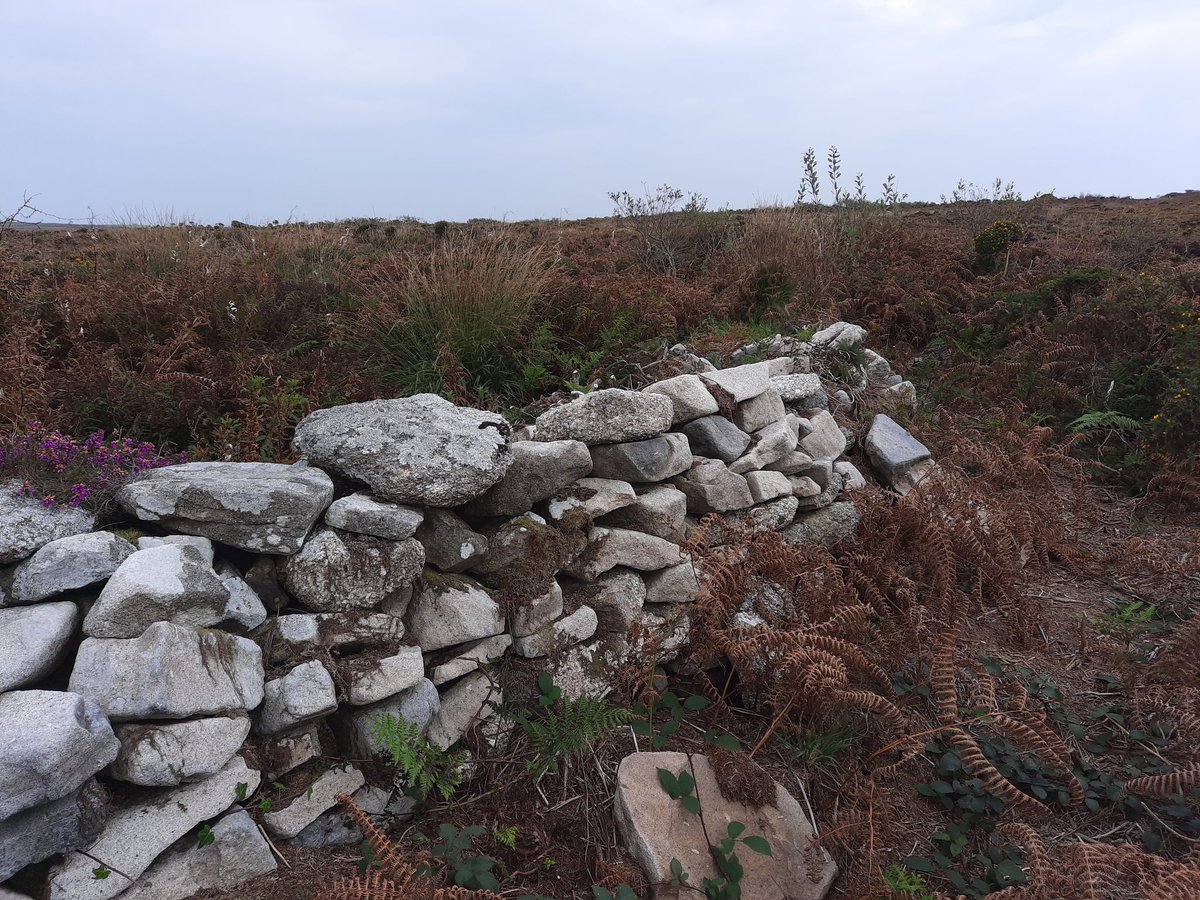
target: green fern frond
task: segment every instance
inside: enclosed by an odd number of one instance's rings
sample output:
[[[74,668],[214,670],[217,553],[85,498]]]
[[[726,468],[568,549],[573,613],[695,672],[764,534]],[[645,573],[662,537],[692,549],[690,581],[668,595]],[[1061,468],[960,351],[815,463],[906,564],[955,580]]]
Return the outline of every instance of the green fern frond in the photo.
[[[630,711],[612,706],[604,701],[586,697],[561,701],[557,708],[547,710],[543,718],[536,719],[520,716],[515,719],[525,733],[534,755],[528,766],[530,773],[539,777],[558,765],[559,758],[572,759],[578,757],[589,743],[598,742],[635,718]]]
[[[1095,430],[1110,430],[1130,432],[1138,431],[1143,427],[1143,423],[1126,415],[1109,410],[1086,412],[1067,425],[1069,431],[1073,433]]]
[[[402,718],[390,714],[381,716],[374,721],[375,734],[391,756],[410,788],[421,800],[435,792],[447,801],[461,782],[461,772],[468,756],[467,751],[448,752],[430,743],[422,734],[418,726]]]

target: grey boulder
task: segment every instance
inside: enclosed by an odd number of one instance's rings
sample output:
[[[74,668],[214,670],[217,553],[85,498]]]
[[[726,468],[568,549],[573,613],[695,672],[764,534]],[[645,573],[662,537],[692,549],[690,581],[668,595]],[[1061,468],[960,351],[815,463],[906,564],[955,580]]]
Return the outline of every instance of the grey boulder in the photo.
[[[625,481],[591,477],[580,479],[566,491],[560,493],[546,504],[546,514],[549,521],[559,524],[577,523],[584,524],[606,514],[636,502],[638,496],[631,484]]]
[[[475,672],[461,679],[449,687],[441,696],[440,708],[430,724],[428,738],[430,743],[442,749],[447,749],[463,737],[473,725],[491,716],[503,699],[501,691],[484,673]]]
[[[120,894],[145,872],[159,855],[199,824],[224,812],[242,791],[247,797],[253,794],[260,782],[259,772],[248,768],[241,756],[234,756],[220,771],[200,781],[156,792],[113,812],[101,836],[83,851],[70,853],[62,861],[51,868],[46,893],[47,900],[107,900]],[[99,859],[112,871],[105,880],[92,877]]]
[[[349,753],[356,758],[370,758],[386,750],[386,745],[380,736],[380,724],[391,717],[415,725],[421,733],[425,733],[441,707],[438,689],[428,679],[424,679],[415,686],[381,702],[370,706],[354,708],[348,712],[342,724]]]
[[[381,501],[359,492],[334,501],[325,512],[325,521],[329,526],[343,530],[393,540],[404,540],[413,536],[423,520],[424,514],[421,509],[387,501]]]
[[[425,676],[421,647],[403,646],[390,656],[378,658],[369,655],[361,659],[353,657],[343,661],[341,669],[346,685],[346,701],[354,706],[368,705],[395,695],[416,685]]]
[[[800,439],[797,448],[814,459],[836,459],[845,451],[847,443],[846,438],[832,415],[827,411],[819,411],[808,420],[813,429],[808,435]]]
[[[59,504],[45,506],[39,499],[18,494],[23,484],[17,480],[0,481],[0,565],[15,562],[24,559],[52,541],[90,531],[95,521],[93,516],[83,510]]]
[[[718,415],[712,415],[688,423],[681,428],[687,437],[692,451],[695,455],[730,462],[740,457],[751,443],[751,437],[740,429],[730,420]]]
[[[644,440],[594,446],[591,450],[592,471],[596,477],[635,483],[658,482],[683,472],[691,465],[692,453],[687,436],[681,434],[671,433]]]
[[[272,872],[278,867],[269,845],[248,813],[239,808],[223,816],[211,829],[212,842],[200,847],[195,840],[183,840],[159,856],[134,884],[120,896],[122,900],[185,900],[200,891],[231,891],[250,879]]]
[[[548,625],[531,635],[515,639],[513,645],[514,652],[525,658],[534,658],[547,656],[582,642],[593,636],[596,632],[598,625],[597,613],[588,606],[581,606],[571,614]]]
[[[79,608],[71,602],[56,602],[0,610],[0,693],[32,684],[51,674],[64,658],[79,621]]]
[[[119,744],[103,711],[91,700],[74,693],[30,690],[0,694],[0,821],[26,809],[60,799],[74,792],[117,757]]]
[[[593,459],[586,444],[576,440],[526,441],[514,444],[511,448],[512,463],[500,481],[463,508],[467,514],[481,516],[515,516],[528,512],[537,503],[553,496],[578,479],[587,476],[593,468]]]
[[[122,507],[142,520],[160,522],[170,530],[207,537],[238,548],[261,553],[286,555],[298,550],[311,527],[329,504],[333,495],[333,483],[323,471],[307,466],[269,463],[197,462],[151,470],[133,479],[117,491],[116,498]]]
[[[478,497],[503,477],[511,461],[508,424],[500,415],[457,406],[434,394],[422,394],[400,399],[384,399],[344,405],[315,411],[298,424],[293,442],[296,451],[312,462],[370,486],[379,499],[437,507],[456,506]]]
[[[280,574],[282,585],[305,608],[318,612],[333,612],[376,607],[394,593],[407,587],[425,564],[424,547],[415,539],[393,541],[321,527],[301,549],[281,565]]]
[[[261,651],[253,641],[225,633],[158,622],[136,639],[87,638],[80,646],[68,689],[95,701],[111,720],[178,719],[253,709],[262,702],[264,677]]]
[[[407,624],[414,640],[426,652],[499,634],[504,631],[504,617],[500,608],[487,589],[470,578],[455,575],[449,576],[428,573],[418,584],[407,614]]]
[[[332,677],[321,661],[313,660],[294,667],[282,677],[266,681],[264,688],[264,698],[259,712],[256,731],[262,734],[275,734],[335,712],[338,708],[337,695]]]
[[[853,540],[861,517],[853,503],[846,501],[834,503],[820,510],[799,513],[792,525],[783,531],[783,538],[787,541],[800,544],[809,543],[829,546],[839,541]]]
[[[425,519],[416,532],[416,539],[424,546],[426,562],[444,572],[453,573],[464,571],[484,556],[488,550],[488,541],[486,537],[478,533],[460,517],[450,510],[431,509],[426,512]]]
[[[660,394],[614,389],[603,389],[584,394],[567,403],[550,409],[540,415],[536,421],[538,441],[577,440],[592,444],[642,440],[663,433],[671,427],[674,411],[671,399]]]
[[[109,772],[113,778],[137,785],[159,787],[172,786],[206,777],[222,769],[240,748],[250,729],[250,719],[246,716],[205,718],[178,722],[123,724],[116,727],[115,732],[121,749]]]
[[[597,524],[607,527],[615,526],[643,532],[674,542],[681,542],[685,531],[687,510],[687,496],[672,485],[655,485],[643,489],[638,493],[636,502],[615,511],[600,519]]]
[[[700,516],[715,512],[726,512],[753,506],[754,500],[744,476],[731,472],[725,464],[717,460],[706,460],[672,482],[688,497],[688,509],[690,514]]]
[[[16,567],[11,588],[12,602],[19,605],[36,603],[66,592],[87,587],[110,577],[134,550],[133,545],[111,532],[101,531],[70,536],[53,541],[37,550],[34,555]]]
[[[880,414],[875,416],[864,442],[864,449],[873,469],[887,484],[903,494],[908,492],[915,482],[911,476],[913,472],[931,459],[931,454],[928,448],[887,415]]]
[[[131,638],[139,636],[151,624],[161,621],[204,627],[212,626],[223,620],[230,597],[229,590],[197,549],[188,545],[167,544],[133,553],[121,565],[109,580],[84,619],[83,630],[88,637],[113,638]]]
[[[783,418],[785,414],[785,408],[779,392],[774,386],[769,386],[766,390],[755,397],[738,404],[733,413],[733,422],[744,432],[754,432]]]
[[[92,843],[102,831],[107,816],[106,791],[91,778],[81,788],[57,800],[24,810],[7,819],[0,820],[0,881],[4,881],[28,865],[42,861],[56,854],[78,849]],[[0,885],[0,900],[5,900],[4,888]],[[13,899],[28,900],[21,895],[12,894]]]
[[[627,529],[592,526],[587,548],[562,571],[582,581],[592,581],[619,564],[641,571],[656,571],[679,563],[683,559],[679,545],[655,536]]]
[[[740,403],[754,398],[766,391],[770,385],[771,367],[769,362],[764,361],[700,374],[701,378],[716,396],[730,400],[734,403]]]
[[[273,809],[263,816],[265,827],[276,837],[286,839],[294,838],[323,813],[337,804],[337,796],[341,794],[351,795],[365,784],[365,778],[361,771],[351,765],[330,768],[313,781],[306,792],[300,794],[285,806]]]
[[[719,412],[719,406],[717,400],[696,374],[684,374],[651,384],[642,390],[666,396],[671,400],[673,408],[672,425],[676,425]]]

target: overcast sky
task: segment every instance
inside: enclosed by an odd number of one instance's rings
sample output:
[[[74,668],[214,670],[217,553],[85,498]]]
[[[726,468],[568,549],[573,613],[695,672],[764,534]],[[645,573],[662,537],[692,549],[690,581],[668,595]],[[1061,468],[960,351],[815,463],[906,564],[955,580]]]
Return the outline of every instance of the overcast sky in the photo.
[[[212,222],[414,216],[423,219],[578,217],[611,213],[608,191],[666,183],[705,194],[713,205],[739,207],[794,198],[805,148],[840,147],[847,176],[862,170],[873,195],[889,172],[912,199],[937,199],[961,178],[985,184],[1000,176],[1028,196],[1043,192],[1151,196],[1200,186],[1200,105],[1196,90],[1200,3],[1195,0],[792,0],[637,0],[470,2],[455,0],[191,0],[0,0],[0,215],[12,211],[26,191],[52,216],[70,219],[183,218]]]

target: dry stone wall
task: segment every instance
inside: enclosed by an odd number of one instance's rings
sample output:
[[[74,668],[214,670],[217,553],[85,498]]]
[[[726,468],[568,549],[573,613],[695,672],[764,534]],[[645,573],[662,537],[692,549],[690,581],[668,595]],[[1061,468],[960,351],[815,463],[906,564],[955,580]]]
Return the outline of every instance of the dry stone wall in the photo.
[[[387,714],[412,722],[440,748],[454,745],[502,699],[487,669],[507,654],[542,662],[568,694],[603,694],[613,671],[653,641],[657,658],[668,660],[686,645],[699,580],[683,545],[711,512],[782,533],[787,540],[827,543],[852,537],[859,518],[850,494],[868,482],[845,455],[849,438],[829,409],[852,400],[844,390],[830,397],[818,372],[822,358],[862,343],[862,329],[838,322],[804,342],[780,336],[734,354],[757,359],[721,369],[677,347],[679,374],[639,390],[597,389],[549,409],[515,433],[502,417],[426,395],[348,405],[312,413],[295,430],[299,464],[199,462],[151,470],[121,488],[116,499],[145,533],[134,541],[94,527],[91,516],[17,497],[14,484],[0,485],[0,864],[0,893],[25,891],[56,900],[184,897],[204,887],[226,889],[275,867],[272,849],[241,806],[260,786],[305,773],[301,786],[261,816],[271,840],[310,846],[358,839],[334,808],[337,793],[352,793],[370,813],[403,815],[409,806],[393,784],[372,784],[353,763],[382,750],[375,724]],[[864,441],[865,454],[881,483],[905,493],[933,469],[929,452],[886,415],[877,415]],[[857,394],[902,401],[913,393],[880,355],[863,350]],[[193,835],[203,824],[214,841],[202,847]]]

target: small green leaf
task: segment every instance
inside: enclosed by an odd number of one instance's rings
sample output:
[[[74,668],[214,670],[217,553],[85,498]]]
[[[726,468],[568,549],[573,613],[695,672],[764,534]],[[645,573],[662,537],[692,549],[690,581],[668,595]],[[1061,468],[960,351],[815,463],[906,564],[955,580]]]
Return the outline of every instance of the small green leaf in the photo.
[[[931,874],[935,871],[935,866],[929,859],[921,857],[910,856],[903,859],[903,865],[911,870],[922,873]]]
[[[678,795],[678,783],[675,775],[668,770],[663,768],[658,768],[657,771],[659,782],[663,789],[672,799],[676,799]]]
[[[213,843],[215,839],[215,835],[209,825],[205,824],[199,829],[197,847],[202,848]]]
[[[101,864],[92,869],[92,876],[94,880],[103,880],[108,878],[112,873],[107,867]]]
[[[246,800],[248,789],[248,783],[244,782],[239,782],[236,786],[235,797],[238,802],[242,802]]]
[[[680,802],[684,809],[689,812],[696,815],[700,815],[700,806],[699,799],[693,795],[688,795],[680,798]]]
[[[685,709],[695,711],[705,709],[710,705],[710,701],[705,697],[697,695],[692,695],[685,699],[683,705]]]
[[[737,821],[731,821],[727,827],[727,832],[729,836],[736,839],[745,831],[746,827],[744,823]]]
[[[769,842],[763,837],[757,835],[753,835],[742,839],[742,843],[754,852],[767,856],[772,856],[771,848]]]

